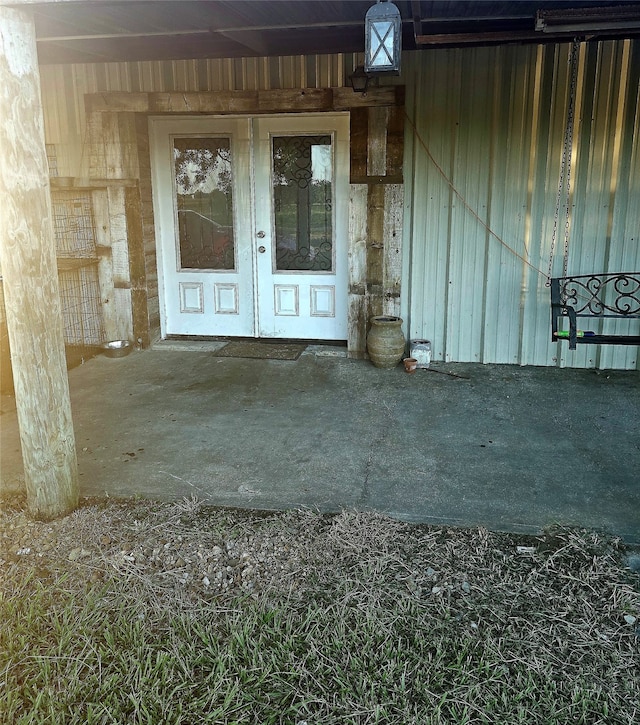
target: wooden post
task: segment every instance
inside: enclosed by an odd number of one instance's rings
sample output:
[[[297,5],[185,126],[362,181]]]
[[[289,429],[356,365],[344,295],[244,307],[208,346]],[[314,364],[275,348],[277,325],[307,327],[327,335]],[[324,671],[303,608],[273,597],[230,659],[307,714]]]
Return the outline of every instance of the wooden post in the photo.
[[[28,506],[34,517],[48,519],[67,513],[78,505],[77,465],[63,337],[63,326],[57,274],[55,242],[51,214],[51,204],[34,26],[31,16],[26,12],[0,6],[0,267],[3,277],[7,325],[11,350],[17,410],[23,456]]]

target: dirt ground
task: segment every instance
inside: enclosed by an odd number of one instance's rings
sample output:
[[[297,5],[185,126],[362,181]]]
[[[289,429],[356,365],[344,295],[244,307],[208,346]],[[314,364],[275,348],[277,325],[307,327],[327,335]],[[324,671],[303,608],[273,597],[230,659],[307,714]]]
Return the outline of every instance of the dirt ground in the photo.
[[[330,516],[307,510],[268,512],[207,507],[194,498],[171,503],[134,499],[85,499],[73,514],[47,523],[31,519],[23,497],[4,498],[0,514],[0,585],[31,570],[42,583],[53,583],[61,578],[86,584],[106,581],[111,577],[130,577],[160,592],[182,593],[194,598],[256,596],[263,591],[283,592],[304,591],[312,581],[334,581],[357,570],[377,569],[381,586],[418,599],[464,598],[474,591],[498,598],[509,593],[510,583],[519,594],[531,588],[531,601],[540,600],[538,583],[552,590],[554,599],[570,596],[569,582],[581,583],[591,592],[590,607],[604,606],[614,627],[640,637],[639,553],[625,548],[619,540],[589,530],[555,529],[537,537],[467,529],[407,524],[378,514],[349,511]],[[628,612],[620,610],[621,595]]]

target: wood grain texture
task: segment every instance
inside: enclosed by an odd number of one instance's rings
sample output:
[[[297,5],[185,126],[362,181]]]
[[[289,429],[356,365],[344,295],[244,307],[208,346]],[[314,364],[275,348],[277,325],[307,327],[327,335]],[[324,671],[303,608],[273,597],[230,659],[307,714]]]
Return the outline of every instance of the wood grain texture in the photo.
[[[351,183],[362,183],[361,179],[366,179],[367,175],[368,131],[368,109],[364,108],[358,108],[350,112],[350,179]],[[358,178],[358,182],[354,181]]]
[[[402,184],[396,185],[385,185],[384,190],[384,207],[383,230],[384,249],[383,276],[383,315],[400,316],[400,299],[402,275],[403,204],[404,196]]]
[[[349,249],[348,253],[349,273],[348,312],[348,350],[349,356],[359,358],[364,357],[366,350],[367,316],[367,199],[368,189],[366,185],[350,185],[349,216]]]
[[[141,206],[139,190],[134,188],[127,188],[125,192],[125,210],[128,240],[132,305],[133,341],[141,340],[142,347],[147,347],[149,343],[149,329],[147,305],[145,261]]]
[[[368,297],[367,324],[371,317],[383,314],[384,250],[384,224],[385,202],[385,187],[381,185],[368,186],[367,211],[368,242],[367,247],[367,289]]]
[[[402,183],[403,173],[404,141],[404,127],[405,111],[404,107],[394,107],[388,109],[387,126],[386,172],[385,173],[387,177],[392,177],[397,179],[391,183]]]
[[[107,192],[109,207],[109,225],[111,240],[111,259],[114,288],[111,293],[114,301],[113,335],[112,339],[122,339],[133,340],[133,322],[131,302],[130,252],[129,248],[130,242],[126,211],[126,188],[108,187]]]
[[[400,86],[390,86],[370,89],[365,94],[355,93],[351,88],[347,87],[336,88],[332,89],[334,98],[333,105],[334,110],[350,110],[355,108],[364,107],[393,106],[404,106],[404,87]]]
[[[119,91],[113,92],[91,93],[85,95],[85,107],[87,114],[118,112],[150,113],[265,113],[343,111],[360,108],[403,105],[404,89],[400,85],[372,89],[365,94],[356,93],[350,88],[320,88],[222,91],[210,92],[185,91],[130,93]]]
[[[0,264],[2,268],[7,324],[11,347],[16,403],[23,457],[28,508],[35,517],[48,519],[65,514],[77,506],[79,493],[76,452],[67,376],[50,196],[34,28],[29,14],[0,6],[0,239]]]
[[[115,301],[113,293],[114,287],[109,208],[109,201],[106,188],[92,190],[91,200],[95,226],[97,254],[99,258],[98,277],[100,290],[101,308],[106,338],[109,340],[118,339],[117,332]]]
[[[388,113],[389,109],[385,107],[368,109],[368,127],[367,150],[367,176],[386,175],[387,161],[387,133]]]
[[[157,259],[154,216],[152,194],[151,167],[149,141],[149,130],[147,117],[141,114],[136,114],[137,143],[138,149],[140,219],[145,271],[145,313],[147,317],[146,331],[142,332],[138,323],[142,322],[141,314],[136,305],[136,299],[134,295],[134,327],[137,337],[142,337],[144,347],[161,337],[160,311],[157,266]],[[140,303],[140,296],[136,298]]]

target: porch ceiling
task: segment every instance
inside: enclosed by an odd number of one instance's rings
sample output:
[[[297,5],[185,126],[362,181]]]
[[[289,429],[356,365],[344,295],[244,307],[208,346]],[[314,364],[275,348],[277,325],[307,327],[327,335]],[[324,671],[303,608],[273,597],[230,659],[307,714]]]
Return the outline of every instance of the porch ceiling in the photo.
[[[374,0],[12,0],[0,0],[0,4],[31,9],[35,19],[40,64],[104,62],[198,58],[319,54],[343,52],[362,52],[364,48],[364,16]],[[577,35],[588,38],[632,37],[640,35],[640,6],[637,0],[578,0],[563,2],[552,0],[527,1],[395,0],[403,19],[403,47],[408,51],[422,48],[507,43],[533,43],[554,42]],[[559,10],[577,11],[579,21],[595,12],[588,28],[576,32],[563,23],[550,24],[546,31],[536,30],[536,16],[539,11]],[[602,19],[616,7],[628,8],[636,22],[623,18],[613,25]],[[594,7],[607,8],[606,12],[593,11]]]

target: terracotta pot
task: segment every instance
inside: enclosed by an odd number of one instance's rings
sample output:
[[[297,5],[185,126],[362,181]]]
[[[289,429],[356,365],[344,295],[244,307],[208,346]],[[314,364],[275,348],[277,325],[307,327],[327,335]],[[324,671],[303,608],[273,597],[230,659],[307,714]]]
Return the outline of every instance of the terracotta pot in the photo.
[[[374,366],[387,369],[396,367],[401,360],[405,349],[405,339],[401,329],[402,319],[394,316],[376,316],[371,319],[371,327],[367,339],[367,349],[370,359]]]
[[[414,358],[405,358],[403,361],[406,373],[412,374],[416,372],[418,361]]]

